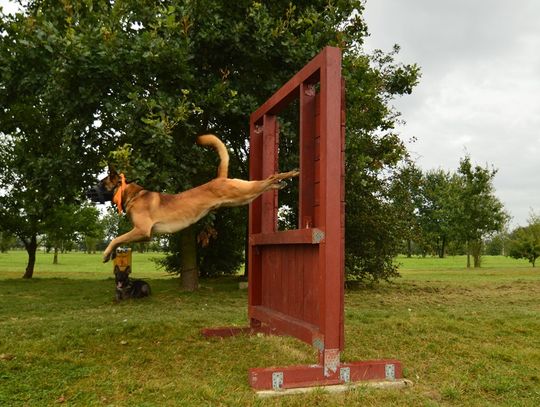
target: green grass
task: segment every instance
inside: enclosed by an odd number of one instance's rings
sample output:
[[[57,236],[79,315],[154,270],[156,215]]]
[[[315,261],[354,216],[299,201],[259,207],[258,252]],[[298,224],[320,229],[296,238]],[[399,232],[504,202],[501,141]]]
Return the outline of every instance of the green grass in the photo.
[[[235,278],[202,281],[202,289],[196,293],[180,293],[178,280],[155,268],[150,259],[156,254],[134,254],[134,276],[144,278],[152,285],[153,295],[146,299],[115,304],[111,264],[101,265],[98,255],[71,253],[60,256],[60,265],[52,266],[52,255],[39,253],[34,280],[21,280],[26,260],[23,252],[11,252],[0,256],[0,406],[50,406],[62,404],[73,406],[244,406],[390,406],[539,406],[540,400],[540,271],[520,262],[500,258],[486,259],[486,268],[468,270],[453,264],[463,259],[397,259],[405,265],[400,280],[374,288],[346,292],[346,348],[342,360],[351,361],[378,358],[396,358],[402,360],[406,377],[414,382],[413,388],[398,390],[374,390],[361,388],[337,395],[322,392],[276,399],[258,399],[247,384],[248,368],[313,363],[316,359],[312,348],[292,338],[246,336],[209,340],[199,336],[200,328],[227,325],[245,325],[247,292],[239,289]]]
[[[418,257],[414,256],[410,258],[403,256],[399,256],[395,261],[402,266],[402,269],[409,270],[413,269],[416,270],[461,270],[466,268],[467,261],[466,256],[463,255],[459,256],[448,256],[442,259],[435,257]],[[514,269],[521,268],[531,268],[531,264],[527,260],[521,259],[517,260],[506,256],[482,256],[482,268],[494,268],[498,269],[505,268],[510,268]]]
[[[95,254],[88,254],[77,252],[68,252],[63,254],[59,254],[57,266],[53,264],[53,253],[37,252],[34,277],[39,278],[47,278],[51,277],[75,279],[96,279],[112,277],[112,263],[102,263],[101,258],[101,253]],[[4,254],[0,253],[0,278],[18,278],[23,276],[27,262],[27,253],[23,250],[17,250]],[[159,278],[171,276],[163,270],[157,269],[155,264],[151,259],[163,257],[162,253],[138,253],[134,252],[133,273],[140,278]]]

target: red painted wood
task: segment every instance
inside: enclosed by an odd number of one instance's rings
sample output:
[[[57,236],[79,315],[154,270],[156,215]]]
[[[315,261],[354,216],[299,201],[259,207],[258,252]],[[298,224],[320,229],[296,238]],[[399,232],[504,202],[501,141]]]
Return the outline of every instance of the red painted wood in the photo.
[[[317,326],[309,323],[301,319],[295,318],[291,316],[267,306],[250,307],[250,317],[261,321],[265,321],[270,327],[281,333],[296,337],[301,340],[312,345],[314,337],[319,336],[319,330]]]
[[[262,156],[262,178],[265,178],[277,172],[276,158],[278,153],[277,146],[277,142],[278,122],[276,116],[269,115],[265,115],[263,125]],[[259,198],[262,202],[261,225],[261,232],[266,233],[275,232],[277,224],[277,190],[272,190],[265,193]]]
[[[259,305],[262,303],[262,257],[260,251],[252,246],[248,246],[248,268],[250,271],[248,275],[248,304]],[[250,160],[249,162],[251,179],[262,179],[263,135],[262,126],[258,126],[254,123],[250,123]],[[249,210],[249,234],[260,233],[262,229],[262,200],[259,199],[251,203]],[[251,321],[252,326],[259,323],[256,321]]]
[[[340,379],[340,369],[345,368],[349,369],[351,382],[359,381],[376,380],[381,381],[387,379],[385,369],[388,364],[394,365],[395,373],[395,379],[403,379],[402,368],[400,361],[390,360],[378,360],[347,363],[340,364],[335,372],[328,377],[324,375],[324,368],[320,365],[307,365],[249,369],[249,381],[251,386],[257,390],[273,389],[272,376],[275,372],[283,374],[283,384],[281,389],[286,389],[302,387],[323,386],[342,384],[347,383]]]
[[[308,229],[301,229],[282,231],[270,233],[266,233],[252,234],[249,238],[250,245],[254,246],[269,245],[307,244],[316,244],[320,243],[320,237],[325,235],[322,230],[315,228],[310,228]]]
[[[250,120],[250,179],[262,179],[278,171],[279,135],[278,116],[295,98],[299,100],[300,129],[299,142],[300,159],[299,200],[299,224],[297,230],[277,231],[278,191],[268,191],[250,205],[249,226],[249,293],[248,314],[250,321],[250,328],[219,328],[204,332],[209,336],[227,336],[239,333],[270,332],[291,335],[316,347],[319,352],[318,365],[262,369],[251,369],[250,382],[255,389],[272,389],[272,372],[280,371],[285,374],[284,388],[336,384],[340,382],[339,370],[349,368],[351,380],[385,379],[385,361],[341,363],[340,354],[344,347],[344,265],[345,197],[345,88],[341,73],[340,49],[327,47],[252,114]],[[397,379],[402,374],[399,362],[394,362]]]
[[[316,93],[314,85],[307,83],[302,83],[300,87],[300,164],[299,203],[299,229],[310,228],[314,226],[314,193],[315,167],[314,163],[315,155],[315,115]]]

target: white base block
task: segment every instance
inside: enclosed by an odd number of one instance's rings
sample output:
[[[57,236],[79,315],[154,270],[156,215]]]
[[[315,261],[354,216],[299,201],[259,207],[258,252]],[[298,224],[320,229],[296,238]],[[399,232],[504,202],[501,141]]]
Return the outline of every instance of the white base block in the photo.
[[[314,391],[321,391],[329,393],[338,393],[361,387],[387,389],[396,389],[410,387],[413,385],[412,381],[405,379],[398,379],[391,381],[376,381],[354,382],[349,384],[325,386],[295,388],[279,390],[268,390],[258,391],[257,394],[260,398],[310,393]]]

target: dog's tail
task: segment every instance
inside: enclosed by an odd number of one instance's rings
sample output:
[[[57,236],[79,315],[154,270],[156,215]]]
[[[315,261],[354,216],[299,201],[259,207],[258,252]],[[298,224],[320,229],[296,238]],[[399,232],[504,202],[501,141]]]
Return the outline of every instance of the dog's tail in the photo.
[[[197,138],[197,144],[204,146],[209,146],[213,148],[218,154],[220,158],[220,163],[218,167],[218,171],[217,178],[227,178],[228,176],[229,155],[226,147],[222,141],[214,135],[208,134],[206,135],[202,135]]]

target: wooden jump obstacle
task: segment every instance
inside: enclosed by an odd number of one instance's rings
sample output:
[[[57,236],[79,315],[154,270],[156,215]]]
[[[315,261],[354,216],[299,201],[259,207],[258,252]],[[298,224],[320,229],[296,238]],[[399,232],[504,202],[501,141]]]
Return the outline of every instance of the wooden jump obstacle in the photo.
[[[394,380],[402,378],[401,362],[394,360],[379,360],[343,363],[339,358],[344,348],[344,297],[345,159],[345,120],[344,83],[341,74],[341,53],[338,48],[326,47],[250,116],[250,179],[262,179],[278,171],[278,116],[292,101],[299,100],[300,136],[299,224],[296,230],[277,231],[278,191],[268,191],[250,205],[249,220],[249,301],[248,305],[249,327],[243,328],[238,327],[206,329],[202,332],[206,336],[229,336],[242,333],[262,333],[290,335],[310,344],[318,350],[318,363],[314,365],[249,369],[249,383],[256,390],[279,390],[303,387],[334,385],[370,380]]]

